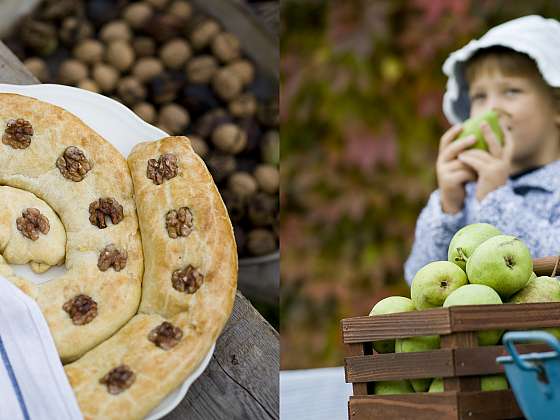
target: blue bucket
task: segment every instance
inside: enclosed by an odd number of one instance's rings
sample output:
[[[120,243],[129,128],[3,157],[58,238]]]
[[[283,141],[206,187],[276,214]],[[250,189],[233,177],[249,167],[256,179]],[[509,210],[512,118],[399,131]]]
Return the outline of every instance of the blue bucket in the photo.
[[[499,364],[503,365],[510,385],[519,406],[528,420],[560,420],[560,344],[554,336],[543,331],[525,331],[523,332],[507,332],[503,337],[503,342],[510,356],[501,356],[496,359]],[[554,351],[519,355],[515,347],[515,343],[546,342]]]

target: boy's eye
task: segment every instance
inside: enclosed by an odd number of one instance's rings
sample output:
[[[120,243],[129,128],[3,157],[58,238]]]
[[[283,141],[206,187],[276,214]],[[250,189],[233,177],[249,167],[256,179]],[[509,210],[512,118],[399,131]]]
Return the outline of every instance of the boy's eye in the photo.
[[[484,99],[485,95],[486,94],[480,93],[478,93],[471,96],[471,102],[482,99]]]
[[[520,93],[521,91],[520,89],[514,88],[508,88],[510,89],[506,89],[506,94],[510,95],[514,95]]]

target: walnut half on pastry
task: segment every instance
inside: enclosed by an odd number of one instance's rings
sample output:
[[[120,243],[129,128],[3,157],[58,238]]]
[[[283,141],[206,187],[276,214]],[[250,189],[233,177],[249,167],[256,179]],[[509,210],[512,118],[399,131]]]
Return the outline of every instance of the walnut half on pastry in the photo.
[[[41,273],[56,265],[62,264],[65,258],[66,238],[65,230],[58,216],[45,202],[29,192],[6,186],[0,186],[0,202],[4,204],[0,212],[0,252],[9,264],[30,264],[34,272]]]

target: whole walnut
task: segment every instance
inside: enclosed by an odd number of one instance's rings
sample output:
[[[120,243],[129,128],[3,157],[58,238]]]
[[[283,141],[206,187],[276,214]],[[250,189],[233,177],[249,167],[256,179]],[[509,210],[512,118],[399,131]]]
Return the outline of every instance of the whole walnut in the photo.
[[[93,80],[89,79],[84,79],[78,83],[78,87],[92,92],[99,93],[100,91],[99,87],[98,86]]]
[[[104,45],[100,42],[94,39],[86,39],[82,41],[74,48],[73,53],[76,58],[84,63],[89,64],[93,64],[101,61],[104,55],[105,50]]]
[[[209,148],[205,141],[199,136],[195,135],[189,135],[188,137],[191,143],[191,145],[195,153],[199,155],[201,158],[205,158],[208,154]]]
[[[212,152],[208,157],[206,161],[209,170],[212,175],[215,182],[219,183],[227,178],[231,174],[235,171],[236,166],[236,162],[234,157],[230,155],[220,153]]]
[[[199,84],[204,84],[209,83],[214,75],[218,68],[218,62],[213,56],[209,55],[201,55],[192,58],[187,64],[186,70],[187,74],[187,78],[190,83]]]
[[[246,172],[236,172],[231,175],[228,180],[228,186],[231,191],[243,198],[247,198],[251,196],[257,192],[258,188],[257,182],[253,176]]]
[[[132,73],[140,82],[144,83],[152,79],[163,71],[163,66],[162,62],[158,59],[153,57],[141,57],[136,63],[133,68]]]
[[[130,44],[126,42],[121,40],[117,40],[110,43],[107,49],[106,58],[107,62],[117,69],[117,70],[124,71],[128,70],[132,65],[134,61],[135,57],[135,53]]]
[[[40,58],[36,57],[32,57],[24,60],[24,66],[38,79],[42,82],[47,82],[50,78],[49,70],[44,60]]]
[[[146,2],[152,6],[157,10],[163,10],[168,5],[169,1],[170,0],[145,0]]]
[[[240,43],[238,38],[234,35],[227,32],[223,32],[215,36],[211,44],[213,54],[222,62],[226,63],[238,58],[240,55]]]
[[[157,104],[161,104],[174,101],[178,94],[181,86],[185,81],[175,73],[163,72],[150,80],[148,85],[150,96],[150,102]]]
[[[230,101],[236,97],[241,93],[243,86],[240,78],[233,72],[227,68],[222,68],[217,71],[212,80],[212,84],[213,88],[220,98],[226,101]]]
[[[162,43],[174,38],[179,37],[185,25],[185,21],[181,18],[165,13],[156,13],[144,24],[143,29],[144,32],[154,38],[157,42]]]
[[[194,132],[204,138],[208,138],[212,134],[216,127],[223,124],[233,122],[232,117],[226,113],[222,108],[216,108],[211,110],[203,115],[196,121],[196,125],[194,129]]]
[[[257,256],[266,255],[274,252],[277,248],[277,244],[276,237],[273,232],[265,229],[256,229],[251,231],[250,231],[247,237],[247,248],[252,255]]]
[[[245,86],[253,82],[255,75],[255,68],[253,64],[249,60],[243,59],[237,59],[228,64],[227,68],[234,72],[241,80],[244,86]]]
[[[153,15],[153,9],[151,5],[145,2],[136,2],[132,3],[126,7],[123,13],[123,17],[126,22],[134,29],[138,29],[142,28],[145,24]]]
[[[156,46],[155,42],[152,38],[146,37],[135,37],[132,44],[134,50],[137,57],[142,57],[153,56],[156,50]]]
[[[159,55],[161,59],[165,66],[171,69],[178,69],[185,64],[186,61],[190,58],[191,54],[191,49],[189,45],[186,41],[182,39],[177,38],[169,41],[164,44],[160,50]]]
[[[247,209],[248,207],[248,216],[252,226],[270,226],[275,224],[279,208],[279,201],[277,195],[275,196],[262,192],[258,192],[249,199]]]
[[[212,132],[212,143],[221,151],[232,154],[237,154],[244,150],[247,143],[247,137],[245,132],[236,125],[231,123],[227,123],[219,126]]]
[[[160,110],[158,121],[158,123],[168,128],[168,132],[172,134],[179,134],[186,128],[189,123],[190,119],[188,112],[182,107],[174,103],[169,103],[171,104],[164,105]]]
[[[183,0],[176,0],[168,7],[168,13],[174,16],[187,20],[191,17],[192,13],[192,6],[187,2]]]
[[[220,33],[221,29],[219,24],[215,20],[211,19],[206,19],[195,26],[190,33],[189,38],[192,47],[197,50],[201,50],[210,44],[216,36]]]
[[[88,68],[83,63],[78,60],[74,59],[69,59],[64,61],[61,65],[59,69],[59,80],[62,84],[73,85],[88,77]]]
[[[129,41],[132,37],[132,32],[127,22],[123,20],[115,20],[104,25],[101,29],[99,34],[99,38],[103,41],[108,44],[114,41],[120,40],[125,41]]]
[[[94,33],[94,29],[91,23],[85,19],[72,16],[69,16],[64,19],[59,31],[59,37],[62,43],[68,46],[72,46],[80,41],[91,37]]]
[[[119,96],[125,104],[129,105],[134,105],[138,103],[143,101],[146,97],[146,90],[144,86],[140,82],[140,81],[133,76],[127,76],[120,81],[117,88],[117,92]]]
[[[119,78],[119,73],[115,68],[103,63],[99,63],[94,66],[93,71],[93,78],[96,83],[100,88],[101,92],[108,93],[114,90]]]
[[[244,93],[239,96],[230,102],[228,106],[230,112],[234,117],[241,118],[245,118],[253,116],[256,112],[257,108],[257,101],[255,97],[252,93]]]
[[[56,50],[58,46],[58,40],[56,28],[53,23],[43,22],[29,18],[25,18],[22,23],[19,33],[22,41],[25,46],[31,49],[36,53],[43,56],[48,56]]]
[[[255,169],[254,176],[260,189],[265,192],[270,194],[274,194],[278,192],[279,188],[280,177],[278,169],[274,165],[262,164]]]
[[[186,107],[190,114],[196,119],[221,106],[221,102],[210,86],[206,84],[195,84],[187,83],[182,90],[180,97],[181,104]],[[208,136],[198,133],[205,137]]]
[[[143,102],[138,104],[133,107],[133,111],[145,121],[151,124],[155,122],[156,116],[156,110],[152,104],[145,102]]]

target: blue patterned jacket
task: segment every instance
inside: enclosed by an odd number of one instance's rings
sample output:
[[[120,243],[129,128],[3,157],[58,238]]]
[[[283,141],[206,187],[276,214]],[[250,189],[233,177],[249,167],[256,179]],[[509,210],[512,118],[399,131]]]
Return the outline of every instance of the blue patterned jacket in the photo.
[[[456,231],[467,224],[483,222],[489,223],[500,229],[504,234],[513,235],[524,241],[530,249],[533,258],[560,254],[560,159],[547,165],[512,176],[505,185],[491,192],[479,203],[475,196],[476,182],[467,182],[464,206],[459,213],[452,215],[444,213],[441,208],[439,190],[432,193],[425,208],[421,212],[416,223],[415,239],[410,255],[404,267],[406,281],[410,284],[417,271],[430,262],[440,260],[447,260],[448,245]]]

